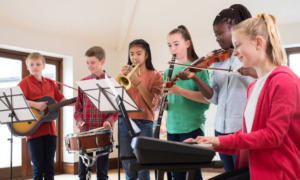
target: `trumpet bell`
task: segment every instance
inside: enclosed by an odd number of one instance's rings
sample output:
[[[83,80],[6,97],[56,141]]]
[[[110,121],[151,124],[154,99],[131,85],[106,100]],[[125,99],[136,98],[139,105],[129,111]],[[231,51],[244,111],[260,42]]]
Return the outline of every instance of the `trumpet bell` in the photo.
[[[127,69],[126,75],[119,75],[116,79],[117,82],[121,85],[127,90],[131,88],[132,85],[133,87],[133,85],[130,80],[130,78],[133,73],[138,68],[140,64],[132,64],[128,70]]]
[[[131,82],[127,77],[123,75],[119,75],[116,79],[117,82],[127,90],[131,87]]]

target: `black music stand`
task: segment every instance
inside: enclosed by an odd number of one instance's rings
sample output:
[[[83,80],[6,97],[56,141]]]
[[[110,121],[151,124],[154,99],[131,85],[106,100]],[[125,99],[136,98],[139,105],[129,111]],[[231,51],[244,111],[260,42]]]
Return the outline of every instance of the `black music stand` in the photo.
[[[15,86],[17,87],[5,88],[0,89],[0,119],[1,119],[0,123],[2,124],[6,124],[10,127],[11,133],[11,137],[7,140],[10,141],[11,146],[10,157],[10,179],[12,179],[12,159],[13,139],[12,137],[13,133],[12,129],[13,127],[13,123],[24,122],[36,121],[37,120],[27,103],[27,102],[19,86]]]
[[[120,120],[119,122],[121,115],[123,118],[129,133],[132,137],[135,137],[139,135],[140,131],[140,130],[136,125],[128,116],[127,111],[123,103],[123,99],[118,93],[115,87],[115,85],[116,85],[122,88],[122,92],[124,92],[124,90],[123,86],[120,86],[113,78],[113,81],[110,81],[105,73],[106,77],[106,79],[105,79],[112,92],[114,93],[115,97],[115,99],[119,107],[121,113],[122,114],[118,116],[118,144],[120,141],[119,124]],[[121,147],[119,143],[118,145],[118,179],[120,180],[120,151]],[[140,111],[134,111],[136,112],[140,112],[143,110],[138,110]]]
[[[131,136],[137,136],[141,130],[137,126],[128,116],[127,112],[141,112],[142,110],[138,108],[135,103],[120,84],[115,81],[117,80],[108,77],[105,72],[105,79],[96,80],[92,79],[84,81],[80,81],[76,82],[78,86],[82,89],[84,94],[86,94],[99,111],[105,113],[120,113],[122,116],[126,125]],[[120,146],[118,146],[118,170],[119,174],[118,175],[120,180],[120,166],[119,162],[120,158]],[[118,140],[119,142],[119,137]]]

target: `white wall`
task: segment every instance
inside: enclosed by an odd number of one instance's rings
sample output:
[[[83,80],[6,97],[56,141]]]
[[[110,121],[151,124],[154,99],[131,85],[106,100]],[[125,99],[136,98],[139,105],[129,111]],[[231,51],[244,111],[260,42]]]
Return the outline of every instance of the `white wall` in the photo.
[[[300,23],[293,23],[295,24],[290,24],[279,26],[279,29],[281,37],[282,43],[284,46],[285,47],[299,47],[300,45],[300,38],[299,34],[300,30]]]

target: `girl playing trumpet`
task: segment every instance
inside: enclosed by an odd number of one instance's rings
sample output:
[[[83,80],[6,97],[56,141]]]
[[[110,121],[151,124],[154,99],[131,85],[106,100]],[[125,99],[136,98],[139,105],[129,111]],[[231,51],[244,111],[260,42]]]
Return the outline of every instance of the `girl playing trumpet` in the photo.
[[[145,136],[152,137],[153,133],[154,109],[153,111],[154,106],[152,103],[153,97],[161,94],[162,87],[163,83],[163,79],[160,73],[155,70],[152,64],[151,53],[149,44],[145,41],[141,39],[133,40],[129,45],[128,60],[128,65],[122,66],[121,72],[123,75],[127,74],[127,70],[133,63],[140,66],[132,74],[129,79],[130,79],[132,86],[127,91],[128,93],[140,109],[144,109],[144,112],[133,112],[127,114],[137,125],[141,130],[140,136]],[[120,121],[119,131],[120,135],[120,150],[121,156],[125,157],[134,156],[131,146],[132,137],[129,134],[126,126],[123,119],[119,119]],[[135,163],[136,160],[123,160],[122,163],[126,176],[126,179],[135,179],[146,180],[150,179],[150,174],[148,170],[143,170],[135,172],[129,170],[129,166],[131,163]]]

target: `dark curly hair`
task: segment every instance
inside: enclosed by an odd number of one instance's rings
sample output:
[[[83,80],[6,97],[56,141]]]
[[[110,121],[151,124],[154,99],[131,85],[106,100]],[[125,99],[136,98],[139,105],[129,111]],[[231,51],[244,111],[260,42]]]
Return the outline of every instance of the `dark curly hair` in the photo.
[[[248,9],[244,6],[240,4],[234,4],[228,8],[221,11],[216,17],[213,23],[213,25],[215,25],[226,22],[227,23],[230,25],[234,25],[238,24],[246,19],[253,17],[251,15],[251,14]]]

